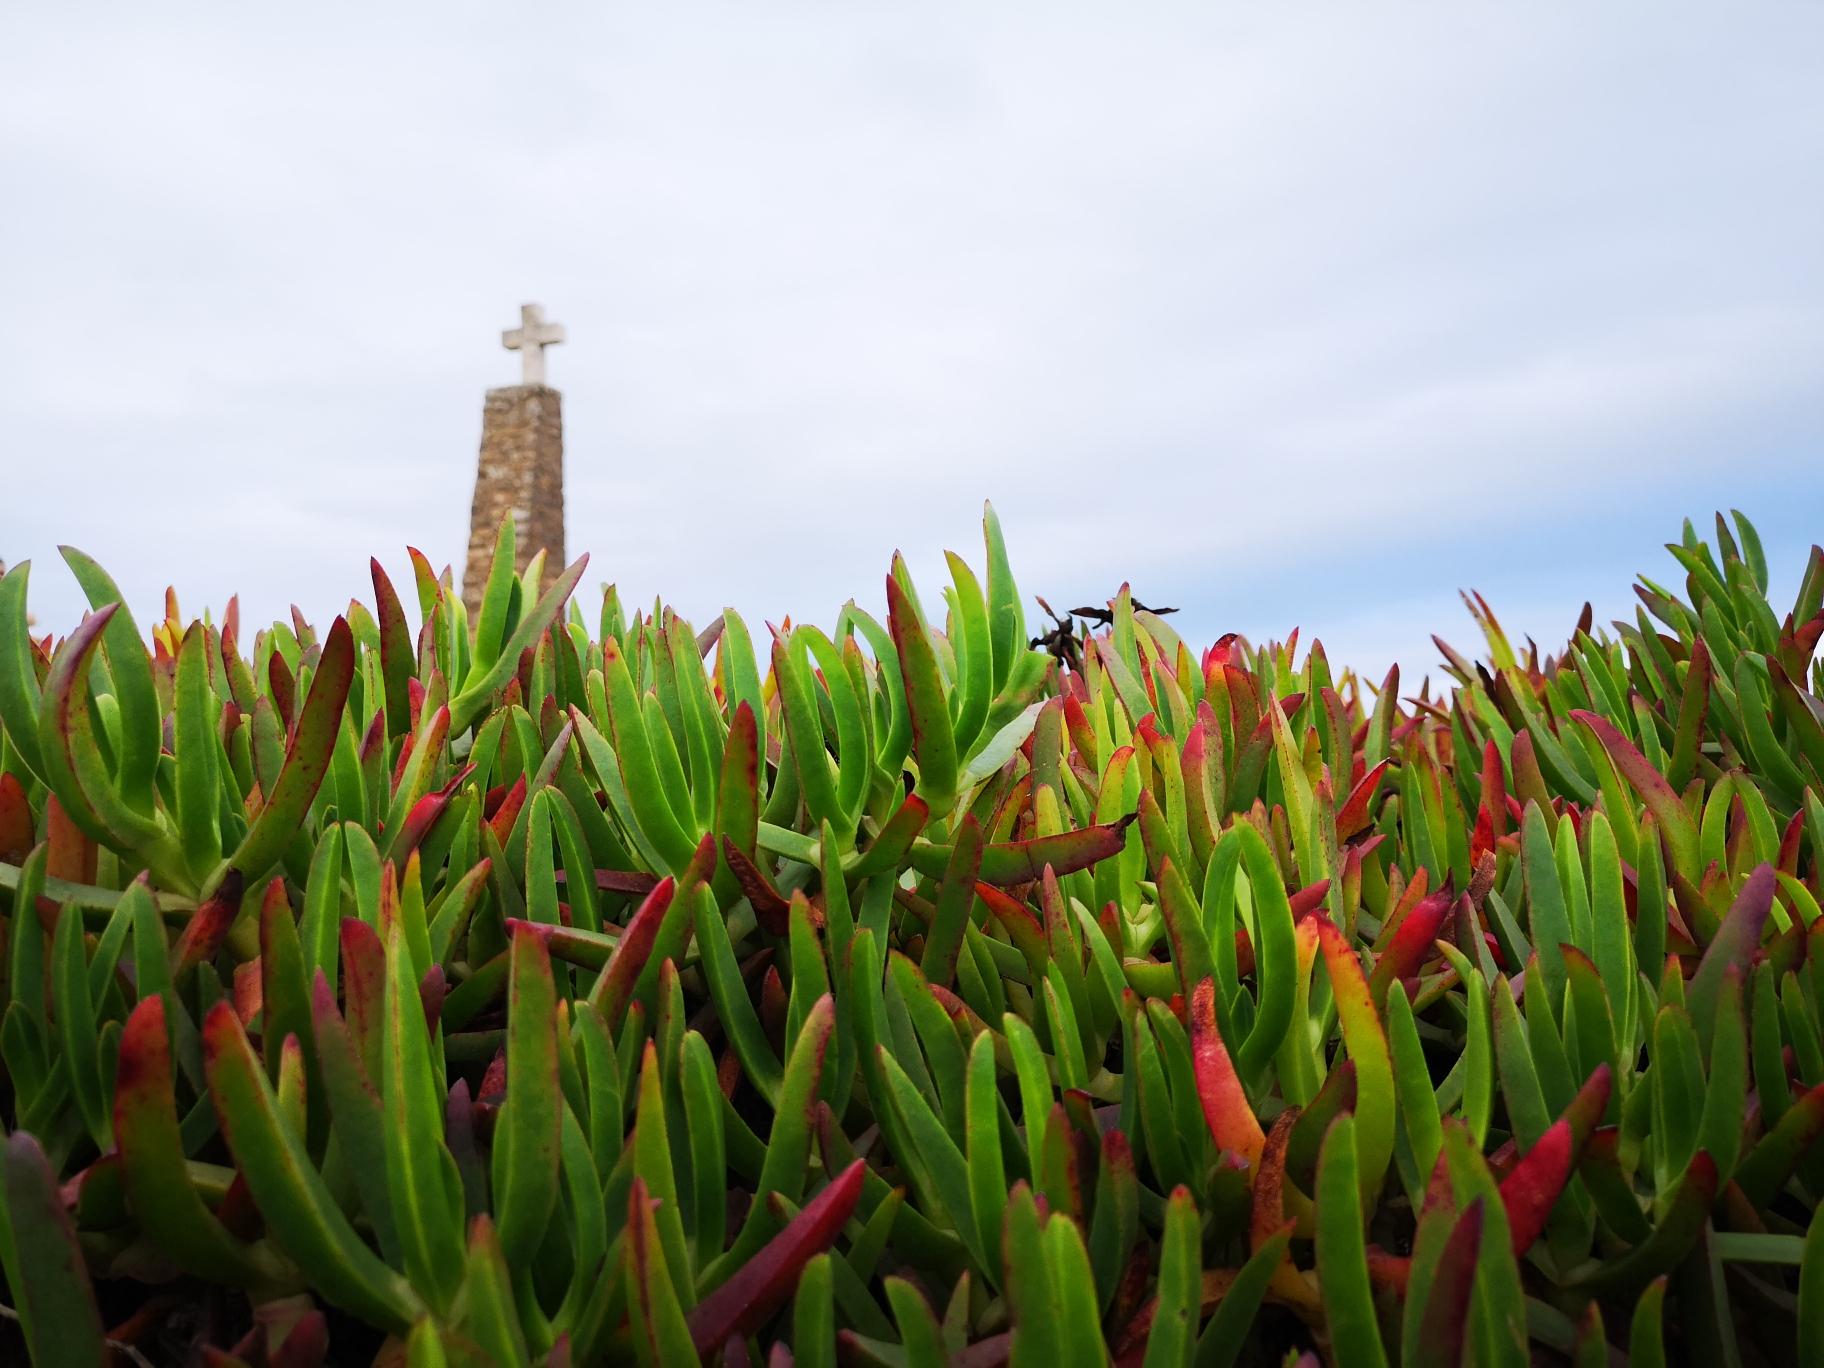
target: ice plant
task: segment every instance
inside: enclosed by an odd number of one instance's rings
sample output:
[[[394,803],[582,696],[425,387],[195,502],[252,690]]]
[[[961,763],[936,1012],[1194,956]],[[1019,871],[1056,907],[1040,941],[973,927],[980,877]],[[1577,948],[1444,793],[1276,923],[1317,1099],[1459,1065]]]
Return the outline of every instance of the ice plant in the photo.
[[[787,623],[758,639],[732,609],[701,631],[661,604],[631,614],[608,586],[592,622],[579,598],[583,560],[546,581],[542,555],[518,576],[509,520],[476,618],[418,552],[404,599],[374,563],[374,594],[319,632],[299,615],[246,636],[237,614],[139,624],[96,562],[65,551],[93,609],[62,641],[28,631],[26,564],[0,577],[0,904],[5,910],[0,1260],[24,1345],[45,1366],[174,1353],[162,1320],[189,1305],[210,1364],[996,1365],[1529,1364],[1541,1349],[1582,1361],[1808,1363],[1824,1350],[1824,917],[1824,553],[1814,547],[1789,612],[1775,612],[1759,537],[1741,515],[1673,544],[1680,589],[1641,579],[1636,617],[1600,630],[1587,612],[1558,654],[1517,649],[1480,597],[1466,600],[1486,642],[1479,661],[1439,641],[1450,683],[1411,695],[1333,667],[1317,642],[1189,644],[1127,591],[1033,640],[992,509],[981,574],[958,556],[930,608],[896,557],[879,619],[847,603],[829,624]]]

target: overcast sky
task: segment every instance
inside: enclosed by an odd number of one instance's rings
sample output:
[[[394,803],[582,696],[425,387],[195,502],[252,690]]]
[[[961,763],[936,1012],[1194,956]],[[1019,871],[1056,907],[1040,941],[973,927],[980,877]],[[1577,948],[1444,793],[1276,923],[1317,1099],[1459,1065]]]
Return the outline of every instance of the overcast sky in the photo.
[[[1663,549],[1684,516],[1740,506],[1760,524],[1785,595],[1824,517],[1824,5],[1652,5],[453,5],[11,8],[0,69],[0,559],[33,558],[32,606],[44,628],[68,631],[82,602],[54,547],[76,543],[114,571],[144,623],[173,582],[189,615],[239,590],[247,620],[269,620],[293,600],[321,621],[368,587],[370,552],[408,584],[407,543],[444,565],[465,548],[483,391],[519,376],[498,335],[534,299],[570,332],[548,363],[566,410],[569,553],[590,552],[588,607],[604,580],[705,622],[731,601],[750,617],[831,619],[846,597],[874,606],[896,546],[935,603],[946,546],[981,564],[980,501],[1000,510],[1022,588],[1061,607],[1106,599],[1125,578],[1146,601],[1180,605],[1186,636],[1320,634],[1334,660],[1433,670],[1432,630],[1471,645],[1458,587],[1480,587],[1513,629],[1559,644],[1586,597],[1606,616],[1629,611],[1632,573],[1678,580]]]

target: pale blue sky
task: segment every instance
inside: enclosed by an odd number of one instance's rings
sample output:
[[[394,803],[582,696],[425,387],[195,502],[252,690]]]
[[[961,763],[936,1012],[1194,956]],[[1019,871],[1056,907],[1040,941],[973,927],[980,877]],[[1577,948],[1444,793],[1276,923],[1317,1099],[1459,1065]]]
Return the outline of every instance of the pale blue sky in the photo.
[[[1186,636],[1320,634],[1335,660],[1431,670],[1430,631],[1471,644],[1456,588],[1481,587],[1514,630],[1558,643],[1587,596],[1605,616],[1628,610],[1632,571],[1667,576],[1680,517],[1738,505],[1758,520],[1782,585],[1824,530],[1824,6],[1774,5],[981,6],[773,5],[314,7],[281,15],[179,6],[14,10],[0,57],[0,480],[0,558],[32,557],[39,621],[65,632],[81,603],[52,548],[70,540],[110,566],[143,616],[175,582],[188,612],[238,591],[253,622],[298,603],[321,620],[367,588],[368,553],[406,575],[406,542],[444,564],[464,547],[483,389],[518,377],[497,336],[535,298],[570,330],[549,361],[568,419],[570,553],[594,552],[590,576],[707,621],[721,607],[828,621],[847,596],[875,604],[892,549],[903,547],[933,602],[946,546],[979,560],[979,501],[1000,509],[1023,588],[1061,607],[1105,598],[1127,577],[1144,599],[1182,605]]]

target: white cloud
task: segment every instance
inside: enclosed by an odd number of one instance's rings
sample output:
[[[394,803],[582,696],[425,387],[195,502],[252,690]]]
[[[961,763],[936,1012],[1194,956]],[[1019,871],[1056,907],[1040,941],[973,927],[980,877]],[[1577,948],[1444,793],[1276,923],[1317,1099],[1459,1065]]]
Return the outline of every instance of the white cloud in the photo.
[[[1456,585],[1503,589],[1559,636],[1587,596],[1624,611],[1627,575],[1656,563],[1681,514],[1733,503],[1761,511],[1771,553],[1790,558],[1816,537],[1824,320],[1818,10],[1787,4],[1715,12],[1618,7],[1134,8],[779,6],[316,8],[307,15],[51,8],[16,20],[0,63],[0,172],[16,210],[0,219],[0,418],[6,425],[0,556],[36,558],[34,606],[47,625],[71,623],[80,604],[51,547],[74,540],[113,568],[143,613],[171,581],[191,608],[241,590],[249,617],[330,612],[365,586],[370,551],[403,574],[407,541],[443,563],[464,546],[481,389],[515,377],[496,335],[534,297],[570,329],[550,368],[567,404],[570,550],[641,598],[659,591],[702,620],[731,598],[753,617],[827,616],[849,595],[871,602],[896,545],[934,582],[945,545],[976,555],[980,499],[1001,509],[1024,585],[1056,603],[1103,597],[1125,576],[1183,602],[1187,630],[1318,631],[1378,673],[1396,655],[1415,679],[1433,661],[1427,630],[1467,641]]]

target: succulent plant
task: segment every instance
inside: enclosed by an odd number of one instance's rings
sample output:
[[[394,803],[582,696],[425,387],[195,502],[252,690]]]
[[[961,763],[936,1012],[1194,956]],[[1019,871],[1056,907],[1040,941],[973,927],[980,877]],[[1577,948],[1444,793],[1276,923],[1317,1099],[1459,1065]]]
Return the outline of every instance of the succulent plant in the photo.
[[[39,1365],[199,1357],[214,1365],[940,1365],[1529,1364],[1542,1348],[1578,1363],[1824,1363],[1824,924],[1818,904],[1824,847],[1824,553],[1813,547],[1791,612],[1775,615],[1760,540],[1742,515],[1673,545],[1684,596],[1642,577],[1636,619],[1597,631],[1588,611],[1559,655],[1517,649],[1480,596],[1465,599],[1487,643],[1479,661],[1438,640],[1451,683],[1439,694],[1332,670],[1321,646],[1226,637],[1197,653],[1128,590],[1033,641],[992,508],[982,576],[954,554],[938,618],[895,557],[883,624],[849,602],[830,626],[770,625],[768,656],[733,609],[700,632],[661,603],[632,614],[609,585],[593,625],[576,599],[587,558],[546,582],[542,554],[518,575],[509,520],[473,625],[449,579],[412,551],[419,630],[376,561],[373,596],[318,633],[296,612],[242,644],[238,610],[185,623],[173,594],[147,638],[98,564],[65,550],[92,609],[64,640],[32,636],[26,563],[0,577],[0,899],[5,911],[0,1257],[23,1342]]]

